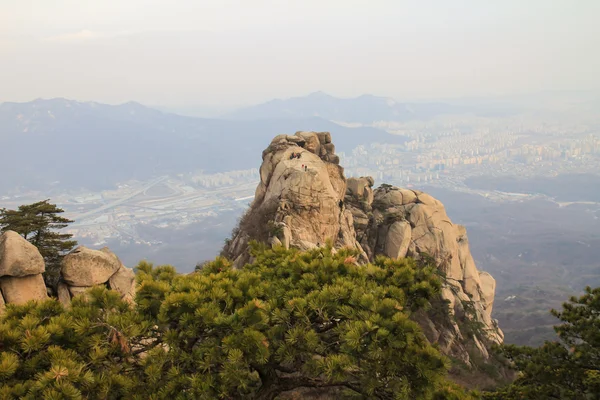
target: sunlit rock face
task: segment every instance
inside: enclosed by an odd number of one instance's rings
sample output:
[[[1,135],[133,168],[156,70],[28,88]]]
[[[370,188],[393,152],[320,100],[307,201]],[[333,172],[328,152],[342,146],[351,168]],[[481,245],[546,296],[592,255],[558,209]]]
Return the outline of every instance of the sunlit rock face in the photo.
[[[495,290],[495,280],[489,273],[478,271],[470,251],[465,226],[452,223],[440,201],[421,191],[394,187],[389,185],[383,185],[373,191],[372,202],[366,201],[371,197],[369,193],[371,189],[366,185],[362,192],[347,190],[346,201],[354,216],[356,234],[361,247],[371,260],[376,256],[381,254],[392,258],[410,257],[419,258],[426,254],[433,258],[445,277],[442,297],[447,301],[451,315],[450,323],[443,326],[435,321],[421,321],[430,340],[439,343],[442,350],[468,362],[469,356],[464,343],[470,341],[485,359],[489,357],[486,344],[503,342],[503,334],[491,316]],[[473,337],[465,338],[460,329],[456,319],[479,321],[481,328]],[[370,177],[357,178],[364,183],[373,182]],[[349,182],[355,178],[348,178]]]
[[[233,260],[236,267],[240,267],[250,260],[247,243],[253,239],[277,245],[307,249],[332,243],[334,248],[349,247],[359,250],[359,262],[368,262],[378,255],[385,255],[392,258],[431,256],[445,277],[442,295],[449,307],[450,321],[443,324],[424,317],[419,320],[430,341],[438,343],[443,351],[468,362],[469,358],[465,343],[469,342],[485,359],[489,356],[487,348],[490,343],[501,343],[503,334],[491,316],[496,282],[490,274],[478,271],[470,251],[466,231],[463,226],[452,223],[440,201],[421,191],[384,185],[374,190],[374,180],[370,177],[346,178],[328,132],[298,132],[294,135],[277,135],[263,152],[260,179],[253,202],[230,241],[225,246],[223,254]],[[467,338],[461,331],[458,320],[477,320],[482,328]]]
[[[31,300],[42,300],[47,299],[47,292],[42,274],[45,270],[45,264],[42,256],[36,247],[30,243],[17,233],[13,231],[6,231],[0,237],[0,313],[5,309],[5,303],[24,304]]]
[[[294,135],[278,135],[263,153],[263,161],[259,171],[261,180],[256,190],[255,198],[246,215],[240,223],[239,231],[225,248],[224,253],[235,261],[237,267],[248,261],[247,244],[250,239],[254,239],[304,249],[325,245],[330,240],[336,248],[345,247],[360,248],[354,230],[352,213],[343,204],[346,191],[346,180],[331,140],[330,134],[326,132],[298,132]]]

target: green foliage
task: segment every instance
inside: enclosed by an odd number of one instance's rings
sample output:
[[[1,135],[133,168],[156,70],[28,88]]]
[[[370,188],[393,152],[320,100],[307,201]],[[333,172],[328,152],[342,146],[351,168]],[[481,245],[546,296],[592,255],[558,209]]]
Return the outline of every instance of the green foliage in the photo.
[[[441,288],[432,266],[418,268],[412,260],[395,261],[381,257],[373,265],[355,266],[353,252],[344,249],[332,256],[330,247],[304,252],[280,248],[270,249],[254,244],[252,254],[255,262],[235,271],[226,259],[218,258],[196,273],[186,276],[174,276],[166,293],[157,290],[157,285],[166,285],[166,280],[150,278],[164,274],[155,270],[142,272],[138,297],[140,311],[163,327],[168,351],[160,350],[146,363],[147,373],[159,398],[171,397],[184,392],[192,398],[238,398],[273,399],[282,392],[304,387],[340,387],[366,398],[395,399],[432,399],[437,390],[462,393],[445,380],[446,360],[426,341],[417,324],[409,319],[411,311],[427,306],[428,302]],[[172,377],[165,382],[161,377],[165,375]],[[154,305],[160,303],[158,311]]]
[[[0,321],[0,399],[102,399],[135,398],[140,380],[131,375],[139,356],[134,349],[140,348],[139,341],[150,333],[150,323],[144,320],[120,298],[118,293],[102,288],[95,288],[86,296],[79,296],[73,300],[71,307],[67,310],[55,299],[36,304],[32,302],[22,306],[8,305],[5,313]]]
[[[457,323],[464,337],[470,337],[469,338],[474,336],[479,337],[486,337],[483,333],[484,324],[477,318],[474,302],[472,301],[460,301],[463,307],[464,313],[463,317],[458,319]]]
[[[0,321],[0,398],[97,399],[113,398],[180,399],[274,399],[281,394],[299,389],[336,390],[336,398],[393,399],[468,399],[472,397],[446,379],[448,362],[425,338],[417,324],[410,319],[412,313],[429,307],[429,301],[439,293],[441,284],[432,265],[419,265],[411,259],[395,260],[380,257],[372,264],[358,266],[355,262],[356,253],[345,248],[332,255],[331,245],[307,252],[252,244],[253,262],[235,270],[227,259],[219,257],[194,273],[179,276],[171,266],[156,267],[146,262],[138,264],[136,306],[132,309],[114,293],[103,288],[95,288],[86,296],[77,297],[67,311],[54,299],[38,305],[10,306]]]
[[[281,225],[277,224],[273,221],[269,221],[267,225],[268,225],[269,232],[271,236],[278,237],[280,237],[281,236],[283,232],[283,228]]]
[[[587,287],[584,295],[578,298],[572,297],[568,303],[564,303],[562,311],[551,310],[552,314],[564,322],[554,328],[561,342],[547,342],[539,348],[523,347],[509,345],[501,347],[500,352],[509,359],[520,372],[519,376],[513,384],[497,392],[485,395],[489,399],[600,399],[600,288],[591,289]]]
[[[0,231],[12,230],[18,233],[38,248],[46,263],[46,270],[44,277],[48,286],[55,288],[58,282],[60,271],[60,263],[63,256],[77,245],[77,241],[71,240],[72,235],[57,232],[73,221],[58,215],[65,211],[46,200],[28,205],[20,205],[17,210],[0,209]]]

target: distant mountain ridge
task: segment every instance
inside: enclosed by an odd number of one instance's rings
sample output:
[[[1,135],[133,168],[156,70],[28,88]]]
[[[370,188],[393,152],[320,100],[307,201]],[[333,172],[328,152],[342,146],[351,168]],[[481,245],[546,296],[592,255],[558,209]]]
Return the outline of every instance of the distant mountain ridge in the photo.
[[[0,168],[3,172],[3,178],[0,182],[0,194],[18,187],[47,189],[51,182],[58,182],[62,189],[82,188],[96,189],[114,187],[115,183],[135,179],[146,179],[159,175],[188,172],[202,169],[208,173],[251,168],[259,162],[260,152],[275,134],[293,133],[299,129],[337,132],[339,151],[350,151],[359,144],[382,143],[403,143],[407,138],[372,128],[347,128],[318,117],[248,121],[194,118],[161,112],[133,102],[113,106],[94,102],[80,102],[64,99],[40,99],[25,103],[0,103],[0,139],[3,145],[3,154],[0,158]]]
[[[99,118],[120,121],[129,121],[138,122],[143,119],[149,122],[155,121],[161,118],[164,113],[147,107],[137,102],[129,102],[116,106],[93,102],[82,102],[60,98],[51,99],[37,99],[27,103],[7,102],[0,104],[0,121],[2,121],[0,132],[8,130],[21,130],[25,133],[47,128],[50,126],[54,127],[58,121],[85,118]]]
[[[337,98],[320,91],[305,96],[286,99],[277,99],[261,104],[241,109],[226,115],[227,118],[244,119],[274,119],[320,117],[332,121],[369,124],[378,121],[403,121],[419,119],[429,119],[438,115],[463,113],[473,111],[472,107],[462,106],[436,102],[422,103],[400,103],[391,98],[375,96],[366,94],[355,98]]]

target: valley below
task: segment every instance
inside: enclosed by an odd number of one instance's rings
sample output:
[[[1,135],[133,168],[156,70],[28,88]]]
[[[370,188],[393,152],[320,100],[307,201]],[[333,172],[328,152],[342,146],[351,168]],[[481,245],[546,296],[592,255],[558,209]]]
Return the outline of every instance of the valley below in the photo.
[[[384,183],[425,191],[442,201],[452,221],[466,226],[473,256],[479,269],[490,272],[498,282],[493,317],[498,319],[509,343],[536,345],[555,336],[552,327],[557,321],[547,312],[587,286],[600,285],[600,157],[600,125],[594,116],[565,113],[513,112],[506,115],[474,115],[464,108],[457,115],[430,115],[421,120],[389,121],[328,122],[327,118],[342,118],[326,111],[282,117],[274,110],[263,110],[260,119],[206,120],[161,113],[132,102],[118,107],[58,100],[6,105],[0,111],[1,134],[12,137],[7,146],[24,146],[38,136],[57,135],[66,141],[44,145],[57,147],[57,154],[68,152],[69,143],[78,144],[80,134],[104,134],[105,142],[98,149],[87,148],[64,166],[66,174],[50,166],[34,179],[26,170],[20,185],[14,173],[1,182],[0,206],[10,209],[48,197],[60,206],[74,223],[67,229],[81,244],[95,248],[109,245],[129,267],[142,260],[175,266],[180,273],[191,272],[197,264],[215,257],[253,199],[259,178],[260,153],[274,133],[293,133],[295,127],[331,130],[346,177],[372,176],[377,185]],[[111,164],[108,143],[123,143],[121,161]],[[305,98],[310,105],[317,99],[336,102],[322,93]],[[361,98],[361,107],[372,98]],[[383,104],[375,98],[374,108]]]

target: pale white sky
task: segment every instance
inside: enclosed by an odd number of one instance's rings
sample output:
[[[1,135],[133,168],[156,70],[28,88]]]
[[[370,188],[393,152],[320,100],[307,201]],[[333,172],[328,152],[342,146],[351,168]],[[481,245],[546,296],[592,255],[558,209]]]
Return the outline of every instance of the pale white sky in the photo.
[[[0,0],[0,101],[25,101],[40,97],[62,97],[113,103],[134,100],[149,104],[170,106],[251,104],[273,98],[302,95],[319,90],[344,97],[368,93],[406,99],[476,96],[555,90],[600,90],[600,0],[414,0],[318,0]]]

